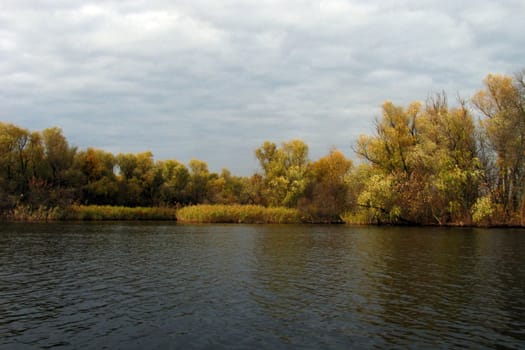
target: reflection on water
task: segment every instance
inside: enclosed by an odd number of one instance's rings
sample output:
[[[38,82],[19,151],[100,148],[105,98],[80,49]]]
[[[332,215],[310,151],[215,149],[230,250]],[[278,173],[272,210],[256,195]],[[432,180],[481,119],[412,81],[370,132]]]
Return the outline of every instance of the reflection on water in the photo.
[[[273,348],[503,348],[525,348],[525,231],[506,230],[274,225],[195,225],[116,223],[111,224],[14,224],[0,226],[0,348],[51,347],[76,348]]]

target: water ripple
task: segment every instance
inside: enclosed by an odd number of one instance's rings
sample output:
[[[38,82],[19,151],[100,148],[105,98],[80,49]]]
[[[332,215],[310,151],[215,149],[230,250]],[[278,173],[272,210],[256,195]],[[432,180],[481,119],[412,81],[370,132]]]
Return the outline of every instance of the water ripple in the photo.
[[[143,224],[120,223],[110,224],[4,225],[0,232],[0,348],[124,348],[129,349],[164,348],[354,348],[478,348],[520,349],[525,347],[525,275],[523,271],[525,236],[522,231],[383,228],[356,228],[339,226],[261,226]]]

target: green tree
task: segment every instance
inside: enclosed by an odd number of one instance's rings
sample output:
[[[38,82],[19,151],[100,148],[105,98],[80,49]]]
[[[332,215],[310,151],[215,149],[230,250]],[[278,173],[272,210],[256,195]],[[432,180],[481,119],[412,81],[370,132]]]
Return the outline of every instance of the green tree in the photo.
[[[40,180],[43,163],[43,155],[42,138],[38,132],[31,132],[27,129],[21,128],[13,124],[0,123],[0,184],[3,199],[0,202],[0,206],[5,207],[11,207],[20,202],[24,203],[28,203],[32,201],[31,194],[36,187],[43,187],[46,185]]]
[[[87,150],[76,153],[73,164],[74,180],[80,191],[80,200],[85,204],[115,204],[119,188],[117,180],[114,170],[116,164],[115,155],[104,151],[92,148],[88,148]]]
[[[72,166],[74,157],[76,153],[76,147],[70,147],[60,128],[54,127],[45,129],[42,132],[45,158],[49,171],[48,177],[51,184],[56,187],[60,187],[64,185],[68,182],[68,172]]]
[[[269,206],[281,206],[294,207],[306,189],[309,181],[308,176],[308,168],[309,164],[308,155],[308,147],[302,140],[294,140],[282,143],[280,149],[273,143],[267,141],[254,152],[259,161],[264,173],[264,196]]]
[[[120,176],[119,177],[119,203],[123,205],[132,206],[151,206],[158,200],[160,187],[163,181],[162,176],[162,169],[158,168],[153,159],[153,155],[150,151],[136,154],[119,154],[116,158],[116,163],[119,169]]]
[[[195,159],[191,159],[189,163],[190,175],[189,187],[190,201],[193,203],[208,203],[208,192],[209,188],[210,174],[207,163],[203,161]]]
[[[161,203],[169,205],[187,204],[189,201],[189,191],[190,173],[185,165],[175,160],[158,161],[157,167],[160,168],[162,179],[162,183],[160,187],[160,199]]]
[[[224,204],[246,204],[248,200],[245,193],[246,180],[241,177],[233,176],[228,169],[222,169],[222,170],[218,177],[210,180],[209,187],[209,195],[211,203]]]
[[[27,151],[27,147],[30,141],[30,131],[11,124],[0,123],[0,154],[2,166],[5,189],[8,193],[19,192],[24,192],[27,188],[27,170],[28,164]]]

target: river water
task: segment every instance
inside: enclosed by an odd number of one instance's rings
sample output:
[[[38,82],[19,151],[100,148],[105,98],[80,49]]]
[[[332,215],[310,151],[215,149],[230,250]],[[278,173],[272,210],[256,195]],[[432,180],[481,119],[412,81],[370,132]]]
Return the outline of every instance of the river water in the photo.
[[[278,225],[181,225],[169,223],[4,224],[0,226],[0,348],[17,349],[48,348],[127,349],[246,348],[269,349],[303,348],[318,349],[378,348],[421,349],[428,348],[525,349],[525,229],[467,229]]]

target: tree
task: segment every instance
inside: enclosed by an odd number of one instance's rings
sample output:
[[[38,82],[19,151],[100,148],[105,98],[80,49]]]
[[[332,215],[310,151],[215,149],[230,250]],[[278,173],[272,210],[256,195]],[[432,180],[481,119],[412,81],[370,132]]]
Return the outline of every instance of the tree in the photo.
[[[314,221],[327,221],[329,222],[340,221],[340,215],[344,213],[347,208],[347,199],[349,187],[349,176],[352,165],[352,161],[346,158],[340,150],[332,150],[327,156],[323,157],[311,164],[309,171],[312,178],[306,191],[306,195],[300,202],[300,208]]]
[[[190,179],[190,173],[185,165],[175,160],[159,161],[157,166],[160,170],[162,178],[162,183],[160,187],[160,199],[161,203],[170,205],[185,204],[189,202],[188,188]]]
[[[92,148],[89,148],[85,151],[78,152],[75,156],[73,166],[75,171],[76,185],[81,189],[81,200],[86,204],[112,204],[116,203],[116,197],[118,193],[118,185],[116,176],[114,172],[114,168],[116,164],[115,155],[104,151]]]
[[[513,78],[505,75],[488,75],[484,81],[485,88],[481,90],[473,97],[472,102],[485,118],[482,122],[483,128],[489,144],[496,156],[496,162],[492,163],[496,170],[497,177],[487,177],[489,187],[496,202],[501,204],[505,217],[510,218],[521,206],[522,218],[525,205],[524,191],[525,175],[525,88],[524,72],[522,71]],[[484,163],[491,165],[490,161]],[[490,174],[490,170],[486,173]]]
[[[470,217],[471,209],[478,197],[481,174],[481,164],[478,157],[477,140],[478,134],[476,130],[473,118],[467,107],[465,102],[461,100],[458,108],[449,108],[445,94],[437,94],[427,102],[425,112],[419,122],[420,145],[414,157],[416,166],[421,174],[420,178],[424,180],[426,184],[422,190],[428,200],[427,206],[430,211],[429,214],[439,223],[452,221],[470,223]]]
[[[37,132],[30,132],[29,130],[21,128],[13,124],[0,123],[0,183],[4,198],[1,202],[0,205],[4,207],[14,206],[18,202],[27,203],[31,201],[31,193],[35,188],[36,184],[44,185],[41,180],[43,161],[43,151],[41,135]]]
[[[207,163],[203,161],[195,159],[191,159],[189,163],[190,175],[189,187],[190,201],[193,203],[208,203],[208,194],[209,186],[210,174]]]
[[[209,198],[211,203],[224,204],[245,204],[249,201],[245,194],[246,181],[241,177],[233,176],[228,169],[222,169],[222,170],[218,177],[210,179],[209,186]]]
[[[268,205],[268,201],[265,197],[265,179],[260,173],[256,173],[248,178],[243,180],[243,191],[241,195],[242,203],[247,204],[263,205],[264,206]]]
[[[480,175],[480,162],[477,156],[476,132],[472,117],[464,103],[457,108],[449,109],[445,94],[438,94],[429,100],[423,110],[421,103],[413,103],[406,109],[394,106],[389,101],[383,105],[383,115],[376,128],[376,135],[360,137],[355,151],[363,159],[369,163],[370,167],[359,170],[368,172],[370,176],[362,177],[362,193],[358,196],[356,204],[369,211],[366,217],[383,222],[421,223],[470,222],[471,208],[477,200]]]
[[[158,200],[160,187],[163,181],[161,168],[157,167],[153,159],[153,155],[150,151],[136,154],[119,154],[116,158],[116,163],[119,169],[119,203],[123,205],[132,206],[150,206],[155,204]]]
[[[370,213],[365,215],[378,221],[397,222],[412,222],[410,206],[401,202],[414,202],[411,194],[419,192],[421,183],[413,173],[418,169],[412,157],[419,140],[418,129],[418,121],[422,113],[421,104],[417,102],[413,103],[406,109],[395,105],[391,102],[385,102],[382,108],[382,118],[376,122],[376,134],[372,136],[360,136],[355,151],[359,157],[369,163],[371,167],[366,169],[371,173],[364,181],[363,191],[357,200],[357,205]],[[405,199],[400,195],[405,194]]]
[[[68,170],[71,168],[76,151],[76,148],[70,147],[60,128],[54,127],[45,129],[42,131],[45,159],[50,171],[49,180],[54,187],[61,187],[67,182]]]
[[[417,144],[417,120],[421,113],[421,104],[417,102],[411,104],[406,110],[388,101],[383,104],[382,109],[382,117],[380,121],[376,121],[376,136],[360,136],[355,150],[359,157],[360,157],[389,173],[396,174],[402,173],[408,176],[413,170],[407,158],[412,149]]]
[[[264,196],[269,206],[281,206],[294,207],[304,192],[308,183],[307,172],[309,163],[308,156],[308,147],[302,140],[294,140],[282,143],[280,149],[273,143],[267,141],[255,151],[256,156],[260,163],[264,173]]]
[[[30,141],[30,132],[12,124],[8,124],[0,123],[0,154],[3,172],[3,177],[7,192],[24,192],[27,188],[27,169],[28,165],[27,148]]]

